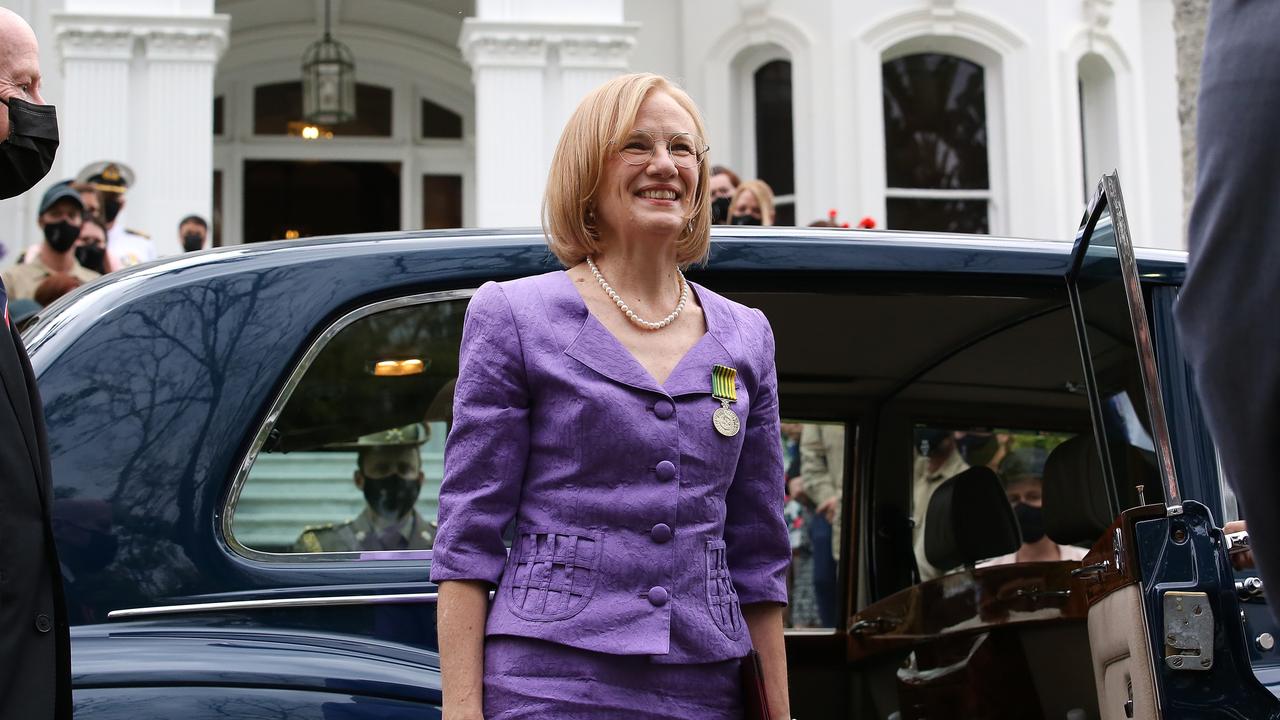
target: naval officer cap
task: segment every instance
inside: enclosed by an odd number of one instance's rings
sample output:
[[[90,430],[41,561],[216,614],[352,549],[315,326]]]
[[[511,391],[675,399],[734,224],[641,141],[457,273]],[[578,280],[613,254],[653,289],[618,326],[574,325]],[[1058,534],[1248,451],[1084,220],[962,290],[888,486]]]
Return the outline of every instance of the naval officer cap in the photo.
[[[361,436],[353,442],[338,443],[328,446],[337,449],[360,449],[376,447],[408,446],[412,447],[424,445],[429,439],[430,434],[428,429],[423,423],[415,423],[408,425],[395,427]]]
[[[125,193],[134,182],[135,178],[134,172],[130,167],[123,163],[115,161],[99,161],[88,165],[80,171],[76,178],[76,182],[88,184],[98,191],[120,193]]]

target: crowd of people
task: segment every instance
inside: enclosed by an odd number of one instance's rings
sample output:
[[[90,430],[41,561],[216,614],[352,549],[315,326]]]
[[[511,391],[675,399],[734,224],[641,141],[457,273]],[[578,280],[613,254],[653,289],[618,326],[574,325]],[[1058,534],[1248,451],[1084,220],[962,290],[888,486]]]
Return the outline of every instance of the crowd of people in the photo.
[[[25,250],[12,266],[0,273],[8,293],[10,317],[20,325],[37,311],[79,286],[107,273],[154,259],[156,255],[154,243],[146,233],[124,227],[120,215],[126,204],[126,195],[135,178],[133,171],[124,163],[100,160],[83,168],[76,178],[63,180],[50,186],[42,196],[35,218],[44,238]],[[198,215],[189,215],[179,223],[178,231],[185,252],[205,248],[209,224]]]

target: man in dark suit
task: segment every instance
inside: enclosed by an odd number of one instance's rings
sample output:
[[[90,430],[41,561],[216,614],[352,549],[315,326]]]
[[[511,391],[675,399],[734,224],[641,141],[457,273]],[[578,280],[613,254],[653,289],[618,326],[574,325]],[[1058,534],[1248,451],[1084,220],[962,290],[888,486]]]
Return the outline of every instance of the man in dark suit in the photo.
[[[1275,477],[1274,447],[1280,432],[1280,325],[1274,316],[1280,305],[1280,212],[1280,171],[1275,162],[1280,152],[1280,44],[1275,41],[1275,29],[1280,26],[1280,2],[1214,0],[1211,6],[1198,105],[1197,150],[1197,188],[1189,226],[1190,261],[1187,279],[1176,307],[1178,327],[1227,479],[1234,487],[1251,534],[1265,589],[1280,590],[1280,484]],[[1280,612],[1280,595],[1272,592],[1271,608]]]
[[[52,495],[49,460],[41,404],[33,372],[19,336],[10,319],[6,293],[0,283],[0,420],[0,537],[5,538],[0,547],[0,719],[70,719],[71,711],[69,637],[58,562],[51,530]],[[44,105],[39,90],[38,46],[32,29],[18,15],[0,7],[0,199],[25,192],[47,174],[57,147],[57,124],[53,106]]]

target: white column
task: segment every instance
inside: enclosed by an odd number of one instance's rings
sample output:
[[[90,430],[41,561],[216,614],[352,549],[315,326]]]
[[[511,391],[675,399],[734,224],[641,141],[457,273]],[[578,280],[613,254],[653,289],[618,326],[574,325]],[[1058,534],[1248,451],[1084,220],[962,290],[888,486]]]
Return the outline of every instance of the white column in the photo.
[[[131,200],[132,222],[142,223],[151,234],[158,256],[181,252],[177,229],[180,218],[196,213],[208,221],[212,216],[212,107],[215,64],[225,44],[225,30],[187,25],[153,29],[145,37],[145,55],[148,69],[146,103],[141,120],[147,140],[141,149],[140,177],[144,167],[146,175],[138,180],[138,202]]]
[[[58,110],[60,129],[59,161],[64,175],[70,177],[90,162],[106,159],[119,160],[131,164],[130,121],[129,100],[132,96],[130,66],[137,40],[130,28],[79,18],[72,22],[66,15],[55,19],[56,37],[62,61],[64,99]]]
[[[214,67],[227,41],[229,17],[193,12],[173,15],[120,12],[124,9],[105,6],[112,14],[93,12],[54,13],[53,20],[63,70],[64,98],[59,114],[61,137],[59,155],[64,175],[72,176],[91,161],[116,160],[129,165],[137,174],[120,221],[152,235],[159,255],[176,253],[180,248],[175,227],[182,216],[193,213],[209,218],[212,208],[212,107]]]
[[[623,22],[621,0],[560,0],[544,3],[513,3],[506,0],[479,0],[477,17],[465,19],[459,44],[473,71],[476,101],[476,224],[483,227],[539,225],[540,206],[550,161],[564,123],[586,93],[608,79],[627,70],[627,57],[635,42],[636,24]]]

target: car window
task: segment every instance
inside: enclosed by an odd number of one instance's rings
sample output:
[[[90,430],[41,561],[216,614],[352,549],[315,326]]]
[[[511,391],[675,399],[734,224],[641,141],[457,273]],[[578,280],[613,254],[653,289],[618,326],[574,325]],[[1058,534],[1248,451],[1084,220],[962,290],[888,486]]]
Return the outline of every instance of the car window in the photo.
[[[787,494],[784,516],[788,524],[792,555],[788,576],[789,602],[785,615],[785,626],[790,629],[834,628],[837,622],[838,584],[846,461],[845,457],[852,440],[843,423],[785,420],[781,424]]]
[[[922,579],[931,579],[943,574],[929,562],[924,550],[925,529],[931,497],[945,481],[973,467],[984,467],[993,471],[1018,525],[1022,545],[1015,552],[983,559],[977,567],[1024,562],[1080,559],[1085,549],[1074,545],[1059,545],[1045,534],[1045,474],[1050,456],[1071,439],[1077,437],[1075,433],[1002,427],[945,426],[918,424],[913,429],[912,464],[912,536],[917,565]],[[1060,452],[1069,454],[1073,448],[1069,445]]]
[[[305,357],[260,436],[261,447],[234,492],[228,509],[230,542],[249,553],[277,553],[308,559],[352,558],[425,557],[434,540],[439,489],[443,471],[444,442],[449,426],[466,297],[439,300],[407,299],[363,309],[338,322]]]

